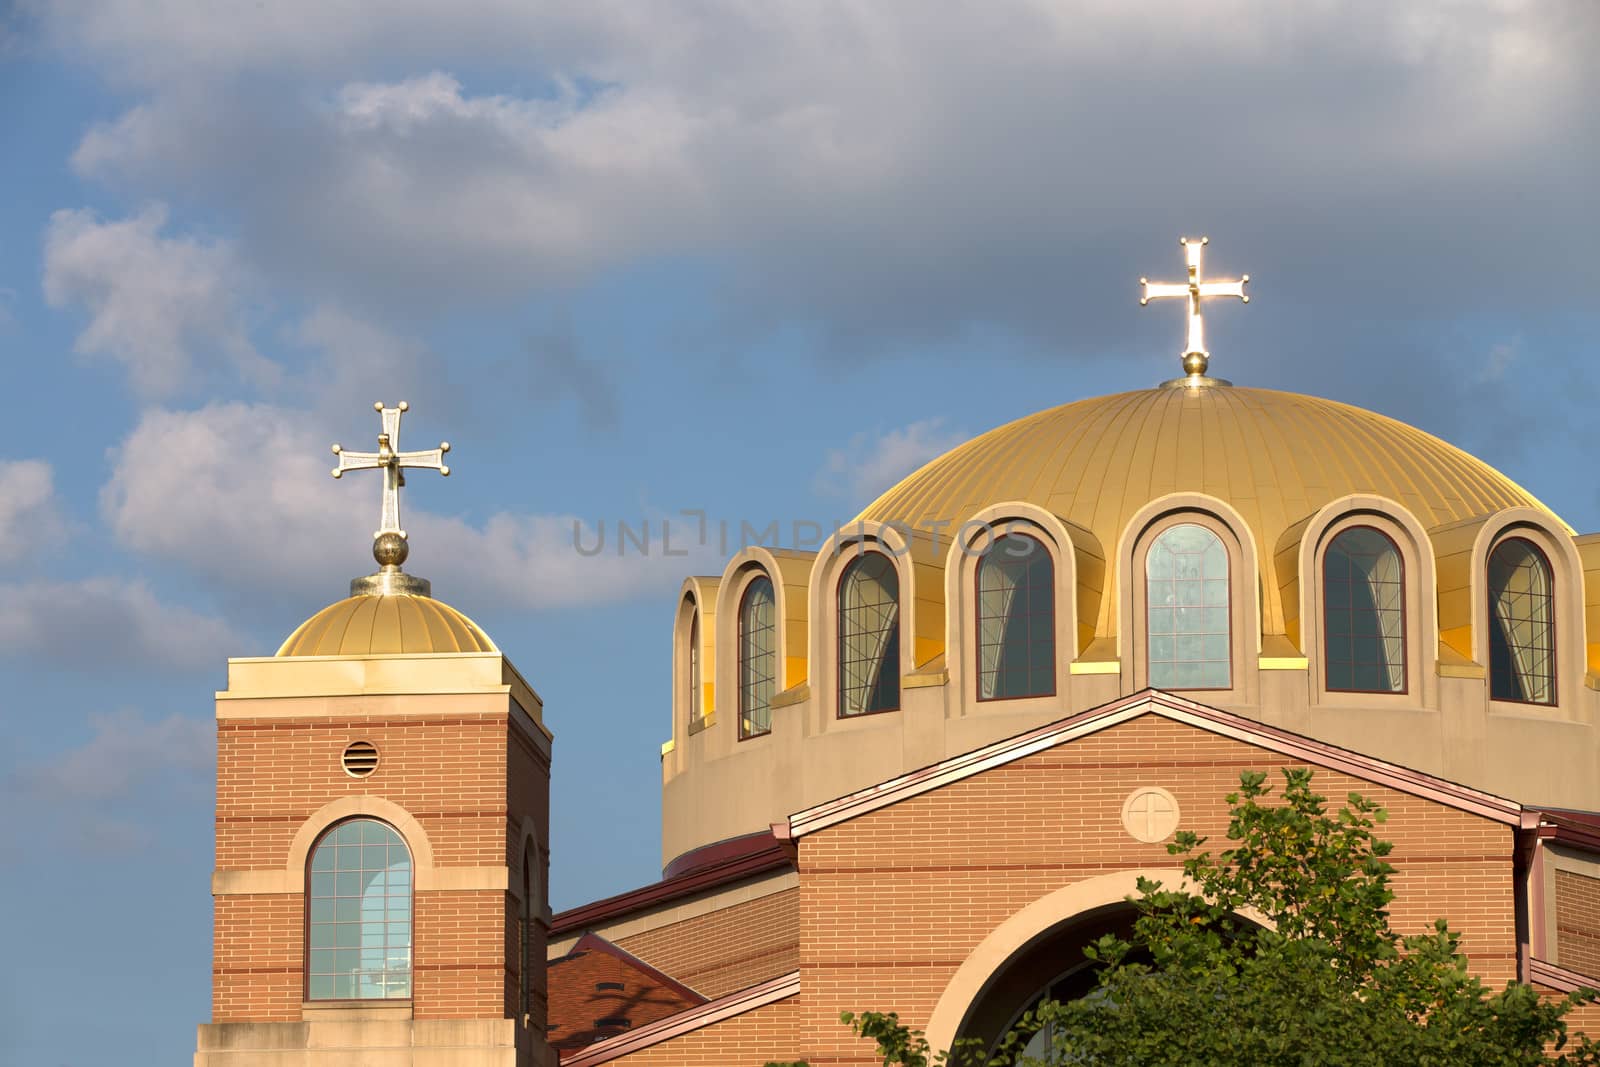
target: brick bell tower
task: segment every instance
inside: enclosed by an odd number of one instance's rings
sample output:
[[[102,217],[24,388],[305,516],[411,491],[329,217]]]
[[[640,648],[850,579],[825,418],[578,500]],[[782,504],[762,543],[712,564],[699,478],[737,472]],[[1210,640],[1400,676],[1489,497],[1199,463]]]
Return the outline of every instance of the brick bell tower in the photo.
[[[449,446],[412,454],[397,451],[403,404],[379,410],[384,426],[376,453],[343,452],[336,471],[378,469],[384,477],[382,524],[374,539],[377,573],[352,581],[349,595],[299,625],[273,657],[229,659],[227,689],[217,694],[218,761],[212,1017],[199,1027],[195,1067],[430,1067],[546,1067],[556,1062],[545,1041],[549,777],[552,736],[542,723],[542,701],[479,626],[431,594],[430,582],[401,571],[409,549],[397,518],[404,467],[440,470]]]

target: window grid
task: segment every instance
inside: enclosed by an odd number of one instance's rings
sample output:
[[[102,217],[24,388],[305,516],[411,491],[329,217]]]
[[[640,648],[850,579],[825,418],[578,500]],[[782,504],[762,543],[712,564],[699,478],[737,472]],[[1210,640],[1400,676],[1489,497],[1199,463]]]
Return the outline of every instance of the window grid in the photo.
[[[1222,689],[1231,688],[1231,635],[1229,569],[1226,549],[1215,533],[1199,524],[1187,523],[1168,528],[1156,538],[1146,557],[1147,629],[1150,686],[1161,688],[1186,689]]]
[[[1407,691],[1403,561],[1393,541],[1381,531],[1367,526],[1352,526],[1338,533],[1324,554],[1324,664],[1326,689],[1340,691],[1402,693]]]
[[[900,641],[899,632],[898,578],[893,563],[881,553],[865,553],[849,565],[841,578],[838,611],[839,716],[844,717],[898,710]]]
[[[697,724],[703,716],[704,703],[702,693],[700,658],[700,620],[698,610],[696,607],[691,616],[688,640],[688,689],[687,696],[688,704],[687,713],[691,725]]]
[[[310,1000],[402,999],[411,997],[412,905],[411,858],[405,843],[391,827],[368,818],[341,823],[323,837],[312,853],[308,874],[307,995]]]
[[[1491,698],[1499,700],[1548,705],[1555,703],[1555,647],[1552,575],[1542,551],[1523,538],[1509,538],[1499,543],[1490,554],[1488,564],[1489,633]]]
[[[739,681],[740,737],[748,738],[769,733],[771,728],[771,701],[776,692],[777,676],[777,636],[774,589],[769,577],[761,576],[751,581],[745,589],[739,616]]]
[[[983,700],[1053,695],[1055,691],[1055,627],[1053,563],[1048,551],[1036,538],[1015,534],[998,537],[979,561],[977,571],[978,697]]]

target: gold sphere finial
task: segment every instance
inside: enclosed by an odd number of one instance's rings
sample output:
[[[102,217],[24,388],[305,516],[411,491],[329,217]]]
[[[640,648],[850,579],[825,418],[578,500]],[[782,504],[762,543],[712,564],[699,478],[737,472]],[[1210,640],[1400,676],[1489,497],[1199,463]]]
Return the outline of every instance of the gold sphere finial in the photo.
[[[1182,364],[1186,374],[1193,376],[1204,376],[1209,364],[1208,354],[1201,352],[1189,352],[1184,356]]]
[[[406,539],[397,532],[387,531],[378,535],[373,542],[373,555],[377,563],[382,567],[398,567],[404,563],[410,553]]]

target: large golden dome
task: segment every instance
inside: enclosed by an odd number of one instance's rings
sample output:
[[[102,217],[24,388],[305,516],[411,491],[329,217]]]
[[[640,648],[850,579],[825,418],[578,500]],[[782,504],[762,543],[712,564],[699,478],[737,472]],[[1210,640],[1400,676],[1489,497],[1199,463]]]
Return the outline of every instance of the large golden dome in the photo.
[[[333,603],[302,623],[284,642],[275,655],[280,656],[348,656],[499,651],[487,635],[475,622],[449,605],[429,596],[394,593],[379,595],[356,595]]]
[[[1230,503],[1248,523],[1268,557],[1285,529],[1330,502],[1353,493],[1377,494],[1401,503],[1428,529],[1518,505],[1550,510],[1509,478],[1465,452],[1425,432],[1388,417],[1342,403],[1298,394],[1218,384],[1200,388],[1164,387],[1086,399],[1040,412],[987,432],[925,465],[866,507],[859,518],[922,527],[941,520],[951,532],[988,505],[1014,500],[1030,502],[1091,531],[1109,552],[1136,511],[1163,494],[1201,492]]]

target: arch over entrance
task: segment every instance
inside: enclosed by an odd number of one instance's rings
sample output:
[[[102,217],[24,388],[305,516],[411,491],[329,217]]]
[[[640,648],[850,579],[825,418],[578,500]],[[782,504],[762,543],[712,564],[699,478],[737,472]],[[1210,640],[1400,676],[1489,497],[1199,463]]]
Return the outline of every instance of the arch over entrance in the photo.
[[[1030,951],[1058,947],[1069,951],[1127,922],[1130,911],[1127,898],[1136,895],[1140,877],[1162,882],[1166,888],[1175,889],[1188,885],[1181,869],[1135,869],[1102,874],[1062,887],[1024,907],[1000,925],[975,947],[949,981],[925,1027],[927,1040],[934,1049],[948,1049],[965,1028],[976,1037],[1009,1025],[1017,1012],[1034,993],[1059,979],[1070,967],[1070,961],[1059,967],[1046,964],[1050,953]]]

